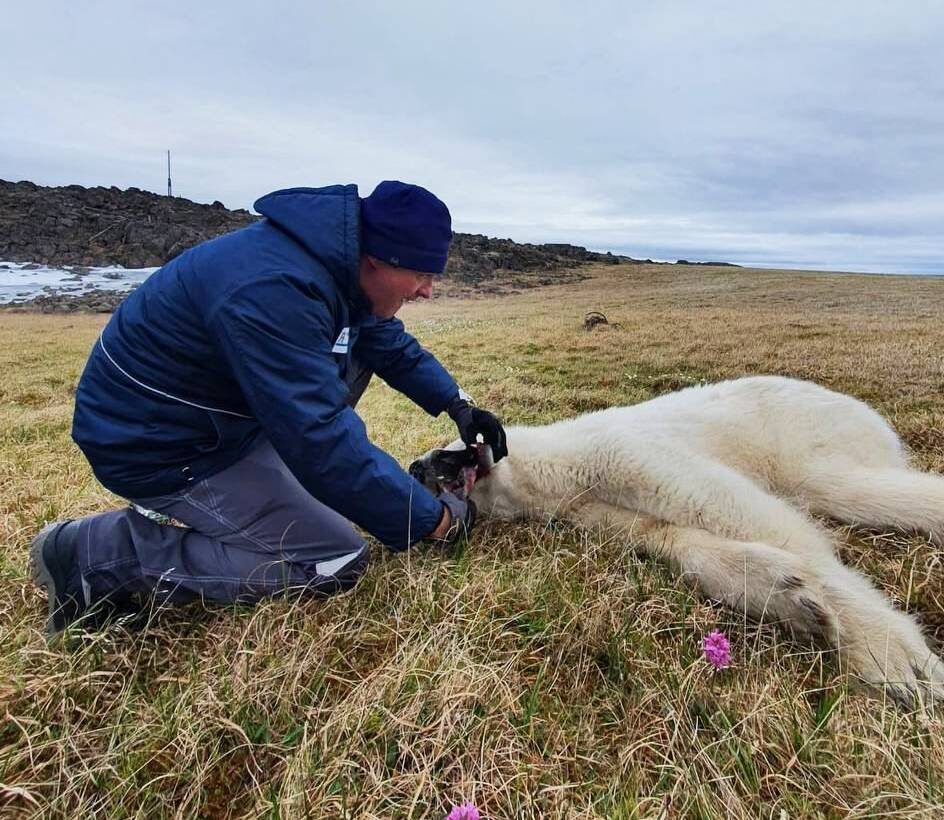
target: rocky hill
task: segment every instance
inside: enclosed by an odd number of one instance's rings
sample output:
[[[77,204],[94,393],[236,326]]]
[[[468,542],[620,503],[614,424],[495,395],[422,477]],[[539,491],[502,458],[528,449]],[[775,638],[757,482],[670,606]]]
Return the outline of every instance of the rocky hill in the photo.
[[[80,186],[44,187],[28,182],[14,183],[0,180],[0,260],[34,262],[52,265],[118,265],[135,268],[159,265],[200,241],[249,224],[255,218],[247,211],[229,211],[220,202],[204,205],[180,198],[168,198],[134,188],[126,189]]]
[[[135,188],[65,186],[45,187],[28,182],[0,182],[0,260],[58,265],[120,265],[131,268],[158,266],[199,242],[252,223],[258,217],[245,210],[228,210],[222,203],[200,204],[183,198],[162,196]],[[453,244],[446,274],[455,284],[488,285],[505,278],[520,285],[542,283],[540,276],[519,277],[513,274],[572,270],[588,262],[634,261],[626,257],[591,252],[581,247],[563,244],[533,245],[475,235],[457,233]]]

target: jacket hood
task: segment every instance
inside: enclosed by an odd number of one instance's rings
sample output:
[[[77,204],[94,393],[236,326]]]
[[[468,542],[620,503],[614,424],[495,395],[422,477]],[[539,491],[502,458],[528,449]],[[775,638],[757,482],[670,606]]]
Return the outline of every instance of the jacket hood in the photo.
[[[254,209],[295,239],[330,272],[344,292],[352,295],[357,292],[360,250],[360,201],[356,184],[315,188],[299,187],[274,191],[256,200]]]

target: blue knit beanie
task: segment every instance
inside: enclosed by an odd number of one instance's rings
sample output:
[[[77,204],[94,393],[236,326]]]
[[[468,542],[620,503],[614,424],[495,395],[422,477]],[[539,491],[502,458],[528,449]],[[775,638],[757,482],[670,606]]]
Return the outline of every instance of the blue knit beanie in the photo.
[[[439,274],[444,271],[452,235],[450,214],[446,205],[430,192],[422,187],[397,181],[382,181],[367,198],[361,198],[361,251],[392,265],[422,272]]]

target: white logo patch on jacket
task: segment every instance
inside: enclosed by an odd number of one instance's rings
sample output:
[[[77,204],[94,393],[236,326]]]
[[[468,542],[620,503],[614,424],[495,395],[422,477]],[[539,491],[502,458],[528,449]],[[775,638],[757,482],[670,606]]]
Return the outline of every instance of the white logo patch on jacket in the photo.
[[[332,349],[332,353],[342,353],[346,354],[348,352],[350,328],[348,327],[344,327],[337,338]]]

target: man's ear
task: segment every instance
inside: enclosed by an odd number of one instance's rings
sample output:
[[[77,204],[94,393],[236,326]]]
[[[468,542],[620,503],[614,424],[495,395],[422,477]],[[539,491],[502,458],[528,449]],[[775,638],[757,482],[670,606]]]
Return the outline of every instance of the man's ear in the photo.
[[[369,266],[376,271],[381,271],[385,268],[390,266],[381,260],[371,255],[367,254],[366,253],[365,257]]]

